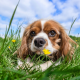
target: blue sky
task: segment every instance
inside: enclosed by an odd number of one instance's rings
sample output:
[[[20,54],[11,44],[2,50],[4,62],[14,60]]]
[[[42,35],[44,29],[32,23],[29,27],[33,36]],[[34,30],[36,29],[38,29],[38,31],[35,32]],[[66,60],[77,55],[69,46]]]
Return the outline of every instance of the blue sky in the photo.
[[[66,31],[68,34],[72,21],[76,18],[77,18],[76,22],[75,22],[71,31],[71,35],[80,36],[80,35],[77,34],[80,33],[80,0],[23,0],[25,1],[21,0],[20,1],[20,2],[15,15],[12,26],[13,29],[16,30],[18,22],[20,25],[23,21],[24,22],[21,29],[21,36],[22,36],[24,29],[24,27],[27,27],[27,25],[35,21],[35,20],[42,19],[52,19],[58,22],[66,29],[67,29]],[[4,37],[4,32],[5,34],[6,25],[8,28],[9,21],[14,9],[15,9],[16,3],[17,5],[18,0],[4,0],[2,1],[0,0],[0,36]]]

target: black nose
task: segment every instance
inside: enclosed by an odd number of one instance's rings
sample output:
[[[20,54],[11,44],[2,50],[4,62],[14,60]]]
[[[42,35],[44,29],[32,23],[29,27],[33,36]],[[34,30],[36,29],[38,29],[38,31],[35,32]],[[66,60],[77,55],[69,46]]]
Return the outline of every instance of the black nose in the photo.
[[[34,41],[35,46],[37,47],[41,47],[45,44],[45,40],[42,38],[36,38]]]

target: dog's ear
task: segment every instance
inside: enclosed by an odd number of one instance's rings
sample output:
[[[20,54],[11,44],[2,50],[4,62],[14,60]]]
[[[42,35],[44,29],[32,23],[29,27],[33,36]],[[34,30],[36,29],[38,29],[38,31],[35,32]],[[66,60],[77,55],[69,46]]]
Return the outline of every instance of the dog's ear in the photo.
[[[30,24],[25,30],[23,34],[21,45],[19,49],[18,50],[18,57],[22,59],[25,59],[27,57],[28,53],[28,43],[27,43],[29,35],[30,29]]]
[[[73,53],[74,55],[74,47],[73,49],[72,45],[75,44],[77,45],[75,41],[74,41],[66,34],[65,30],[61,27],[60,34],[61,42],[60,47],[61,45],[60,52],[61,53],[63,53],[60,55],[65,56],[71,57],[70,58],[71,60]]]

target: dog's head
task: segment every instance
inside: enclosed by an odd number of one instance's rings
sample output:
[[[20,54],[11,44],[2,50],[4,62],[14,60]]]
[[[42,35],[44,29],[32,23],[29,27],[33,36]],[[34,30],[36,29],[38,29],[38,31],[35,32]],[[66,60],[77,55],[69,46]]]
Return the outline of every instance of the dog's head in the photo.
[[[23,36],[21,45],[19,53],[19,57],[24,59],[25,58],[26,58],[29,53],[31,53],[35,52],[35,54],[41,55],[39,54],[44,54],[43,51],[43,49],[48,49],[51,53],[47,55],[49,56],[53,54],[56,54],[58,58],[59,57],[62,56],[66,56],[70,50],[71,49],[71,45],[70,42],[76,43],[66,34],[66,33],[63,27],[58,23],[52,20],[40,20],[36,21],[28,26],[25,30]]]

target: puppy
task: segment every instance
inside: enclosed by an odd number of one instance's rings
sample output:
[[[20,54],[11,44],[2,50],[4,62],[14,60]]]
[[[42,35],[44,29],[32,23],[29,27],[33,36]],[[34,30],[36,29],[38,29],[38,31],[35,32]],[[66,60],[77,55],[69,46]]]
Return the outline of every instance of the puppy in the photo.
[[[18,58],[20,58],[24,60],[25,60],[27,56],[31,55],[33,56],[35,54],[40,55],[44,55],[43,50],[46,49],[50,51],[50,54],[47,54],[47,55],[53,62],[60,58],[61,57],[65,58],[63,57],[67,56],[67,59],[71,59],[73,54],[74,54],[74,47],[70,44],[75,44],[77,43],[73,41],[66,33],[64,29],[60,24],[55,21],[51,20],[39,20],[37,21],[36,21],[25,28],[25,30],[23,34],[22,41],[21,45],[17,52],[18,54]],[[47,61],[47,62],[40,65],[42,70],[43,71],[47,69],[48,67],[52,65],[51,61]],[[34,63],[30,63],[30,59],[31,60],[29,56],[26,61],[26,62],[32,66],[33,64]],[[19,59],[18,64],[18,65],[22,65],[22,63]]]

